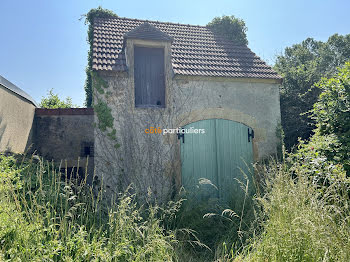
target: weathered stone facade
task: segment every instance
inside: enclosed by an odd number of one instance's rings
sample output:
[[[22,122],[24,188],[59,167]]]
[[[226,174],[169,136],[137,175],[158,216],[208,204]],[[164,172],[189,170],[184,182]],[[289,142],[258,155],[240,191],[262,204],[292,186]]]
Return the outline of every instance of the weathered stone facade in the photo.
[[[87,171],[89,183],[92,179],[94,168],[94,133],[93,129],[94,117],[93,109],[89,108],[47,109],[36,108],[33,124],[32,135],[32,151],[41,156],[46,160],[51,161],[53,160],[57,165],[61,165],[61,169],[67,168],[68,172],[76,173],[76,167],[81,175],[85,175]]]
[[[160,198],[165,199],[178,190],[181,183],[180,143],[175,134],[146,134],[144,130],[151,127],[170,128],[176,128],[196,121],[215,118],[232,120],[242,123],[254,129],[255,135],[253,142],[255,160],[261,159],[276,152],[277,141],[276,130],[280,121],[279,86],[280,80],[271,79],[203,77],[174,75],[171,67],[170,46],[169,42],[127,39],[126,44],[126,57],[128,72],[99,72],[99,76],[107,82],[108,86],[102,94],[94,90],[94,101],[105,101],[111,110],[116,131],[116,140],[120,147],[116,148],[106,133],[113,131],[102,132],[99,128],[95,128],[95,160],[96,174],[101,177],[109,190],[116,193],[131,183],[138,189],[145,193],[150,188],[153,193]],[[133,49],[135,45],[150,47],[163,47],[165,51],[166,93],[166,108],[135,108],[133,65]],[[99,121],[96,117],[97,125]]]

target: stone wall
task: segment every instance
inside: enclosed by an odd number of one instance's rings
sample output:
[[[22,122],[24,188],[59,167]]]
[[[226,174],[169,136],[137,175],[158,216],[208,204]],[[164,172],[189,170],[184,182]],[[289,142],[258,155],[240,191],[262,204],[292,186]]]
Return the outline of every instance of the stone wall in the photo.
[[[89,108],[59,109],[45,109],[37,108],[35,111],[32,134],[32,148],[37,152],[35,153],[43,157],[47,160],[53,160],[59,164],[62,160],[62,168],[68,167],[67,168],[69,172],[74,167],[80,167],[80,172],[84,175],[86,170],[89,174],[89,180],[91,180],[94,169],[94,130],[93,132],[94,114],[93,109]]]

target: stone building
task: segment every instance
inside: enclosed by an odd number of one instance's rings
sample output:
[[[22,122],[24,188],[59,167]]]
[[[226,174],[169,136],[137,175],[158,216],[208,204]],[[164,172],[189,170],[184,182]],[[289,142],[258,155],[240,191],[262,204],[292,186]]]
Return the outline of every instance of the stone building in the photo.
[[[132,182],[139,191],[146,192],[150,190],[158,197],[164,199],[177,192],[182,185],[190,189],[202,178],[208,179],[218,187],[216,194],[225,199],[232,190],[237,190],[234,178],[242,178],[242,171],[249,172],[250,163],[276,153],[277,142],[276,130],[280,122],[279,86],[283,79],[245,45],[237,45],[231,40],[222,35],[217,34],[206,27],[123,18],[95,18],[93,26],[93,96],[96,126],[95,131],[95,165],[96,173],[110,191],[116,192]]]

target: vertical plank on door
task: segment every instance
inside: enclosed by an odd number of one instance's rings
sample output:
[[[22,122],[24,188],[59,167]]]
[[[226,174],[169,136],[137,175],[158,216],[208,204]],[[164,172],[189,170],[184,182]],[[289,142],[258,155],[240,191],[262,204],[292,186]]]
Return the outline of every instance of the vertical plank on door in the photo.
[[[184,127],[189,130],[192,126],[195,129],[205,129],[205,134],[185,134],[185,144],[180,139],[181,147],[182,171],[182,183],[186,190],[195,191],[197,187],[200,178],[207,178],[216,186],[218,182],[216,156],[215,127],[215,119],[206,120],[195,122]],[[216,194],[212,188],[205,186],[211,193]]]
[[[207,178],[218,187],[218,191],[209,189],[208,193],[213,194],[214,198],[218,195],[225,203],[240,203],[244,198],[244,192],[237,181],[238,180],[245,182],[244,172],[251,180],[251,175],[250,171],[253,160],[253,154],[252,141],[248,142],[248,127],[243,124],[229,120],[219,119],[211,119],[195,122],[184,127],[188,129],[191,127],[201,129],[205,129],[206,134],[185,134],[185,143],[181,143],[182,179],[182,183],[186,190],[195,191],[199,178]],[[250,186],[253,186],[250,181]]]
[[[218,174],[218,178],[220,190],[220,198],[229,203],[240,202],[244,196],[244,192],[241,188],[237,180],[242,182],[246,182],[244,174],[246,174],[248,178],[251,178],[250,169],[253,161],[252,142],[248,142],[248,127],[240,123],[228,120],[216,119],[216,129],[217,137],[216,135],[217,152]],[[250,187],[252,185],[250,180]]]

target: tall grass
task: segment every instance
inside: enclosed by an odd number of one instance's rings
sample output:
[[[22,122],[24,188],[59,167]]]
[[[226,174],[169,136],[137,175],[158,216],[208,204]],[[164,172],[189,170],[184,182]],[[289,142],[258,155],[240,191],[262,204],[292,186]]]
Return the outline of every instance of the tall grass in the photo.
[[[349,184],[343,180],[333,181],[331,185],[323,186],[315,182],[310,175],[310,171],[301,165],[295,165],[299,168],[290,168],[283,164],[274,163],[265,167],[264,172],[265,177],[264,194],[257,198],[257,208],[261,210],[254,226],[256,233],[250,240],[250,244],[245,246],[244,252],[237,256],[232,249],[224,254],[219,261],[344,261],[350,261],[350,213]]]
[[[86,177],[68,179],[68,174],[63,176],[54,165],[39,159],[24,160],[20,162],[13,157],[0,156],[0,254],[2,259],[20,261],[177,261],[175,250],[177,243],[174,232],[170,230],[164,231],[161,218],[165,216],[157,205],[149,203],[138,205],[133,194],[126,192],[122,195],[112,204],[107,204],[104,199],[102,186],[97,188],[86,185]]]
[[[68,174],[62,175],[54,165],[39,159],[20,160],[0,154],[0,260],[31,261],[208,261],[350,261],[350,184],[341,166],[334,165],[314,150],[309,153],[299,150],[297,154],[285,156],[283,163],[273,162],[257,169],[260,179],[254,199],[248,186],[254,186],[246,176],[245,181],[237,181],[242,190],[241,205],[228,205],[213,197],[195,198],[196,192],[179,195],[179,200],[170,201],[166,206],[160,207],[150,201],[140,205],[130,190],[119,196],[115,201],[107,202],[103,192],[103,184],[94,182],[92,186],[86,184],[86,178],[72,177]],[[188,200],[181,199],[184,195]]]
[[[245,246],[247,240],[250,236],[250,226],[255,217],[252,198],[254,191],[253,180],[252,178],[253,174],[246,174],[242,172],[243,181],[236,180],[236,186],[240,189],[234,188],[232,196],[232,200],[228,202],[212,195],[218,188],[206,179],[201,179],[196,190],[184,192],[179,196],[185,200],[177,213],[177,217],[176,224],[177,228],[181,227],[190,228],[194,234],[188,234],[187,248],[186,253],[191,255],[191,261],[212,261],[224,254],[233,247],[236,253]]]

